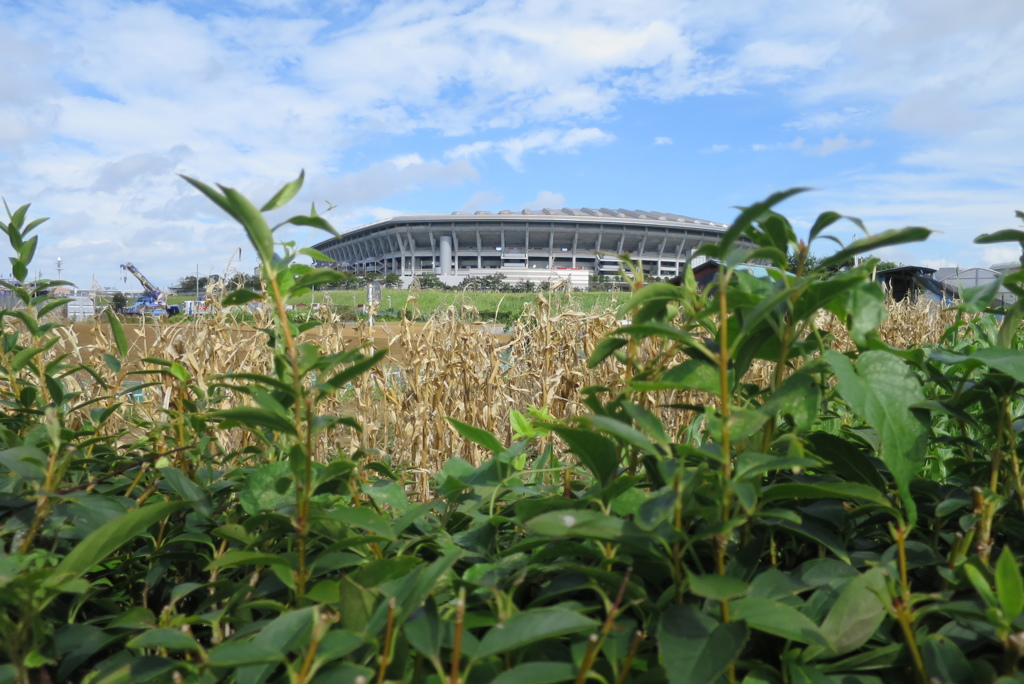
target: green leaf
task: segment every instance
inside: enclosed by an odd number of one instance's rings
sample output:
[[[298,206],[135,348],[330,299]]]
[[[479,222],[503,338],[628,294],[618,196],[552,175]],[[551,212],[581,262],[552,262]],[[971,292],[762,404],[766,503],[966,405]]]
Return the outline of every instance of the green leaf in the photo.
[[[1024,611],[1024,583],[1022,579],[1019,566],[1008,546],[1006,546],[1001,553],[995,568],[995,577],[996,593],[1004,615],[1007,620],[1013,620]]]
[[[1005,373],[1020,382],[1024,382],[1024,352],[1000,347],[988,347],[979,349],[970,355],[969,359],[980,361],[989,367]]]
[[[269,649],[256,644],[251,641],[233,641],[220,644],[208,652],[208,664],[213,667],[237,667],[254,664],[270,662],[276,662],[284,660],[284,655],[274,649]]]
[[[512,616],[504,624],[493,627],[484,635],[473,659],[479,659],[508,652],[534,643],[567,635],[595,631],[600,627],[600,623],[575,611],[556,607],[554,608],[530,609]]]
[[[595,428],[616,437],[627,445],[637,448],[646,453],[657,456],[662,453],[656,448],[647,435],[623,421],[609,416],[593,415],[587,421]]]
[[[805,659],[809,661],[821,655],[832,657],[848,653],[860,648],[868,641],[881,625],[888,613],[889,598],[884,571],[880,568],[873,568],[848,582],[827,615],[821,626],[820,632],[831,645],[829,650],[811,646],[807,651]]]
[[[172,362],[169,368],[170,374],[176,379],[183,383],[187,383],[192,378],[183,365],[177,362]]]
[[[246,289],[238,289],[229,293],[223,298],[222,303],[225,306],[243,305],[251,301],[258,301],[263,299],[262,294]]]
[[[112,334],[114,338],[117,351],[119,357],[123,362],[128,352],[128,341],[122,325],[109,307],[105,312]]]
[[[404,624],[403,630],[412,647],[429,658],[436,658],[440,657],[441,641],[441,632],[440,621],[437,611],[436,604],[432,597],[427,599],[425,605],[414,613]]]
[[[568,662],[546,661],[525,662],[501,673],[493,680],[491,684],[555,684],[573,679],[577,673],[574,665]]]
[[[284,556],[257,551],[249,551],[238,549],[229,549],[224,554],[207,564],[206,570],[214,570],[226,568],[252,565],[253,566],[278,566],[291,568]]]
[[[494,435],[486,430],[470,425],[449,417],[447,419],[455,428],[458,433],[465,438],[470,441],[486,448],[494,454],[498,454],[505,451],[505,447],[498,440]]]
[[[246,479],[245,488],[238,493],[239,503],[248,515],[255,515],[264,511],[276,511],[285,506],[294,505],[295,501],[294,486],[290,473],[289,464],[285,462],[278,462],[265,465],[249,473]]]
[[[633,317],[633,323],[641,323],[652,320],[663,320],[667,311],[667,305],[671,302],[678,300],[683,296],[684,292],[679,286],[664,282],[653,282],[635,291],[627,302],[620,306],[619,311],[624,313],[639,309]]]
[[[322,639],[317,649],[317,657],[327,662],[345,657],[361,645],[362,641],[357,635],[342,629],[333,629]]]
[[[284,222],[291,224],[312,227],[328,232],[336,237],[340,235],[328,221],[318,216],[295,216]]]
[[[965,655],[955,643],[945,635],[937,634],[930,634],[925,637],[920,645],[921,655],[928,673],[932,681],[939,681],[952,684],[973,684],[978,681],[975,673]]]
[[[587,361],[587,368],[594,368],[602,361],[613,354],[618,349],[628,344],[628,340],[622,338],[612,337],[604,337],[595,347]]]
[[[232,206],[223,195],[204,183],[195,179],[182,175],[183,179],[197,189],[209,199],[219,206],[223,210],[237,220],[240,220],[235,215]]]
[[[303,185],[304,177],[304,171],[303,169],[297,179],[286,184],[262,207],[260,211],[265,212],[271,211],[280,208],[289,202],[299,191]]]
[[[46,454],[38,448],[22,445],[0,451],[0,464],[6,467],[24,480],[33,481],[43,481],[46,476],[45,464],[47,460]]]
[[[102,357],[106,366],[114,373],[120,373],[122,369],[122,362],[116,357],[107,353],[103,353]]]
[[[253,430],[257,430],[263,428],[295,436],[297,434],[294,425],[287,417],[261,408],[251,407],[237,407],[228,409],[210,412],[211,417],[227,422],[228,420]]]
[[[1000,605],[987,580],[981,571],[975,566],[968,563],[963,566],[964,573],[975,589],[988,606],[995,608]]]
[[[831,266],[839,264],[854,256],[865,253],[873,252],[882,248],[926,240],[933,231],[922,227],[907,227],[907,228],[887,230],[855,241],[822,260],[819,265],[819,270],[823,270]]]
[[[254,639],[253,643],[264,648],[277,650],[284,655],[304,648],[308,642],[317,618],[317,613],[315,609],[310,607],[283,613],[266,625]]]
[[[256,539],[252,534],[247,531],[243,525],[235,523],[228,523],[220,526],[210,531],[211,535],[222,539],[226,539],[240,543],[246,546],[253,544]]]
[[[858,345],[863,346],[867,344],[869,334],[875,332],[889,314],[886,304],[886,295],[878,283],[865,280],[864,281],[851,283],[843,295],[834,299],[828,303],[827,308],[848,324],[850,336]]]
[[[761,501],[768,502],[783,500],[818,499],[866,500],[887,507],[892,504],[880,491],[870,486],[853,482],[830,482],[826,481],[812,484],[808,483],[782,483],[764,488]]]
[[[339,372],[323,383],[316,386],[323,392],[325,388],[338,389],[342,387],[353,379],[374,366],[387,355],[387,349],[380,349],[371,356],[362,358],[352,363],[343,370]]]
[[[843,561],[850,563],[846,541],[838,536],[829,526],[816,522],[814,518],[808,517],[797,522],[790,517],[798,514],[787,508],[781,509],[777,508],[773,509],[767,508],[760,513],[764,517],[775,517],[780,519],[779,526],[797,533],[822,546]]]
[[[212,515],[213,511],[211,503],[206,493],[199,485],[178,469],[169,467],[159,469],[166,482],[170,485],[182,500],[192,503],[202,515]]]
[[[736,468],[734,472],[734,478],[738,480],[750,477],[759,477],[769,472],[786,469],[800,468],[804,469],[817,467],[821,465],[820,460],[796,456],[788,456],[765,454],[754,452],[743,452],[736,458]]]
[[[843,217],[839,214],[833,211],[826,211],[819,215],[816,220],[809,233],[808,244],[812,243],[818,236],[821,232]]]
[[[337,508],[328,513],[331,518],[352,526],[364,529],[374,534],[390,539],[395,539],[395,534],[391,525],[388,521],[371,510],[364,508]]]
[[[698,575],[694,574],[689,576],[689,590],[694,594],[701,597],[721,601],[737,598],[746,594],[750,590],[750,586],[747,582],[731,576],[711,574],[705,575]]]
[[[13,371],[18,371],[24,368],[29,362],[33,358],[44,350],[42,347],[29,347],[19,351],[12,356],[10,362]]]
[[[705,253],[717,258],[722,259],[731,249],[735,241],[743,234],[748,232],[751,228],[753,223],[762,219],[777,204],[797,194],[807,191],[809,188],[792,188],[787,190],[774,193],[764,200],[742,209],[740,214],[734,222],[723,234],[718,245],[705,245],[708,249]]]
[[[143,533],[151,526],[189,504],[177,501],[152,504],[128,512],[96,529],[75,546],[59,563],[44,583],[44,586],[54,587],[71,579],[80,577],[133,538]]]
[[[225,200],[230,208],[229,212],[245,229],[251,243],[262,261],[266,264],[271,263],[274,257],[273,250],[274,245],[273,234],[259,210],[245,197],[232,188],[220,186]]]
[[[821,391],[816,380],[808,373],[801,371],[785,379],[781,386],[769,397],[761,407],[761,411],[774,415],[791,416],[798,432],[805,432],[811,429],[818,420],[818,414],[821,402]]]
[[[596,511],[586,510],[563,510],[544,513],[531,519],[525,523],[526,527],[535,533],[547,536],[558,537],[572,536],[617,541],[621,540],[626,533],[635,529],[633,525],[619,518],[608,516]]]
[[[992,244],[1006,242],[1018,242],[1024,249],[1024,231],[1016,229],[1005,229],[991,233],[982,234],[974,239],[974,243],[979,244]]]
[[[823,432],[814,432],[806,437],[813,453],[829,462],[835,470],[834,472],[845,479],[856,481],[872,486],[884,493],[888,490],[888,484],[875,463],[852,443],[838,436]]]
[[[142,633],[127,642],[126,646],[130,648],[149,649],[164,648],[170,651],[197,651],[202,649],[192,636],[177,629],[169,628],[156,628]]]
[[[18,250],[19,254],[19,260],[24,263],[27,264],[31,263],[35,254],[38,241],[38,236],[34,236],[23,243],[22,247]]]
[[[810,645],[829,646],[828,642],[812,620],[792,606],[765,598],[743,598],[729,603],[730,613],[733,620],[743,620],[753,629]]]
[[[348,278],[346,274],[329,268],[315,268],[297,278],[294,285],[298,288],[308,288],[323,284],[346,282]]]
[[[298,253],[309,257],[317,261],[324,262],[333,262],[334,259],[314,248],[305,248],[298,250]]]
[[[408,497],[404,485],[399,482],[393,481],[379,480],[370,485],[362,485],[362,492],[368,495],[378,507],[387,507],[399,513],[406,511],[409,507]]]
[[[577,456],[586,468],[591,471],[600,486],[605,486],[615,474],[619,466],[619,450],[615,443],[603,436],[590,430],[557,426],[553,429],[568,445],[573,454]]]
[[[909,408],[925,400],[919,380],[911,368],[897,357],[882,351],[869,351],[862,354],[855,368],[848,358],[836,351],[826,349],[824,356],[834,369],[838,382],[839,393],[866,422],[877,430],[881,439],[880,457],[889,469],[898,487],[911,524],[916,521],[917,511],[910,490],[910,482],[924,463],[928,432],[927,425]]]
[[[665,612],[658,633],[659,660],[664,668],[670,684],[713,684],[740,655],[747,641],[749,634],[747,625],[742,622],[719,624],[709,617],[686,605],[674,605]]]

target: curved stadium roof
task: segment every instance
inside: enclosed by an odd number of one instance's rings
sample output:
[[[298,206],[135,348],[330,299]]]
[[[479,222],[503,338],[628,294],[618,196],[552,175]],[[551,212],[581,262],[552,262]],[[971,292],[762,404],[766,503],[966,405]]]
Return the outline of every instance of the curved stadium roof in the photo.
[[[336,267],[356,271],[372,271],[410,275],[432,271],[444,275],[478,275],[498,269],[563,269],[588,270],[597,274],[614,274],[620,268],[616,254],[628,253],[653,275],[674,276],[701,245],[717,241],[728,225],[671,213],[620,209],[562,208],[518,211],[402,215],[368,224],[317,244],[315,248],[330,257]]]

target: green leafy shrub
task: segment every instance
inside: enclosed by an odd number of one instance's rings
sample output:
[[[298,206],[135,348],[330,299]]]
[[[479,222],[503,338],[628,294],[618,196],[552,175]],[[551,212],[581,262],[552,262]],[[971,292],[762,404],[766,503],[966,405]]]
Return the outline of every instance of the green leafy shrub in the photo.
[[[991,292],[968,292],[941,345],[905,350],[888,347],[876,334],[887,309],[868,262],[823,281],[820,269],[882,247],[926,238],[928,230],[912,228],[863,237],[808,270],[810,247],[840,215],[823,213],[803,242],[774,207],[794,190],[746,208],[707,255],[724,264],[715,288],[699,292],[690,273],[681,286],[658,282],[635,290],[623,309],[630,321],[598,345],[589,363],[621,363],[627,381],[621,390],[590,388],[588,416],[563,422],[540,407],[512,416],[518,441],[508,446],[478,427],[452,420],[451,427],[492,455],[478,467],[454,454],[432,478],[431,492],[406,486],[425,473],[397,471],[371,453],[340,453],[327,464],[313,459],[315,441],[356,421],[322,410],[323,402],[382,359],[354,351],[325,353],[304,334],[320,325],[315,317],[290,317],[287,304],[340,276],[295,261],[320,254],[280,241],[262,214],[284,206],[301,187],[301,175],[259,209],[235,190],[188,181],[241,224],[260,257],[264,292],[238,289],[225,297],[225,305],[262,301],[273,314],[265,335],[274,357],[266,371],[195,379],[179,364],[152,357],[147,375],[168,389],[158,418],[133,412],[122,366],[128,343],[115,316],[107,319],[119,352],[94,369],[55,353],[57,328],[46,316],[58,303],[43,293],[52,283],[2,284],[21,305],[4,310],[0,377],[0,681],[479,682],[943,682],[1017,681],[1024,639],[1024,582],[1016,559],[1023,551],[1024,495],[1018,454],[1024,366],[1018,331],[1024,307],[982,314]],[[5,222],[15,276],[24,281],[37,242],[23,206]],[[703,393],[705,403],[672,407],[696,417],[671,433],[656,416],[652,398],[667,388]],[[826,310],[843,321],[856,348],[841,354],[817,322]],[[757,279],[737,266],[752,258],[771,264],[772,278]],[[774,364],[764,385],[744,380],[755,359]],[[255,444],[233,449],[223,435],[242,429]],[[1024,231],[1004,231],[978,240],[1024,242]],[[315,213],[285,222],[331,230]],[[1022,297],[1024,276],[1012,275],[1004,283]],[[734,247],[742,234],[758,245],[751,251]]]

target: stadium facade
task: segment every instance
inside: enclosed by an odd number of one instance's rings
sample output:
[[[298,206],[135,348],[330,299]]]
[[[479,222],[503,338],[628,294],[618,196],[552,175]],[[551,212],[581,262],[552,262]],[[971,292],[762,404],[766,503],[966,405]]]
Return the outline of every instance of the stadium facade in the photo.
[[[591,276],[615,276],[620,270],[619,254],[629,254],[651,276],[670,277],[679,273],[701,245],[718,241],[727,225],[669,213],[630,210],[626,209],[557,209],[442,214],[402,215],[366,225],[315,245],[316,249],[331,258],[330,267],[355,272],[396,273],[404,279],[431,272],[449,284],[456,284],[466,277],[503,274],[509,282],[523,281],[564,280],[577,289],[585,289]]]

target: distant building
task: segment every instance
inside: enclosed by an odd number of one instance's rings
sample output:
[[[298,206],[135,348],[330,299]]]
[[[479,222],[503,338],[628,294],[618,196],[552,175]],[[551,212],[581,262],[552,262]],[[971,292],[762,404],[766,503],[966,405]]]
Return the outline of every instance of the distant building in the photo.
[[[912,266],[903,266],[875,272],[874,279],[880,283],[891,298],[897,302],[917,296],[921,296],[929,300],[942,304],[949,304],[959,297],[958,291],[955,285],[938,281],[934,276],[937,270],[928,267]]]
[[[456,284],[467,277],[503,274],[508,282],[561,280],[578,289],[585,289],[591,276],[616,276],[620,268],[619,254],[627,254],[651,276],[670,277],[679,274],[700,246],[719,241],[727,225],[663,212],[580,208],[556,209],[468,213],[405,215],[378,221],[317,244],[315,248],[333,260],[323,265],[353,272],[397,273],[407,281],[419,274],[435,274],[448,284]],[[738,243],[753,248],[752,242],[742,237]]]
[[[997,279],[1020,270],[1021,265],[1019,261],[994,264],[989,268],[978,267],[962,269],[955,267],[940,268],[934,273],[934,278],[939,281],[962,290],[986,285]],[[1016,297],[1006,288],[1000,285],[993,306],[1007,306],[1015,303]]]

